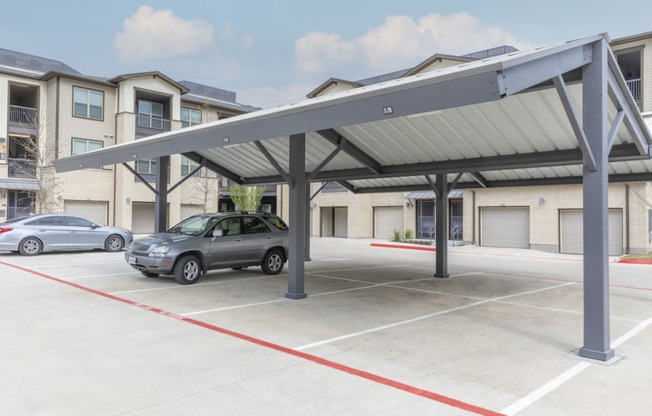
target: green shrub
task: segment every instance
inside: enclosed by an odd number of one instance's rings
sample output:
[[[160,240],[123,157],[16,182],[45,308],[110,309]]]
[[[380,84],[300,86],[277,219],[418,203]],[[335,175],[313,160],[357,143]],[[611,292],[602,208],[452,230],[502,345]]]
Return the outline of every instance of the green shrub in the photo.
[[[392,241],[396,242],[400,242],[401,240],[401,234],[400,230],[398,230],[394,229],[393,234],[393,236]]]
[[[412,238],[412,230],[410,229],[406,229],[405,231],[404,238],[407,240],[411,240]]]

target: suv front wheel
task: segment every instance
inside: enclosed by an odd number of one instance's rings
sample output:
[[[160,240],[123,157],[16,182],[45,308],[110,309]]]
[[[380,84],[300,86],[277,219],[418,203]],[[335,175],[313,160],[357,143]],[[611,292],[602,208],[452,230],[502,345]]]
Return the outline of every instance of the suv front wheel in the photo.
[[[197,257],[193,255],[187,255],[178,260],[178,261],[174,268],[174,273],[175,279],[179,284],[187,285],[196,283],[200,275],[201,271],[201,267],[199,261]]]
[[[262,269],[264,273],[270,275],[274,275],[278,274],[282,271],[284,263],[284,258],[282,252],[278,249],[271,249],[265,256],[261,265]]]

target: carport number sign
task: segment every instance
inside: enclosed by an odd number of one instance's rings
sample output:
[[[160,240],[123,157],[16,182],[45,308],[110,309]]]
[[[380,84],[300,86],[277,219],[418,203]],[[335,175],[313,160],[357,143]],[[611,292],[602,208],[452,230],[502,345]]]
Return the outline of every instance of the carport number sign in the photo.
[[[393,114],[393,107],[391,106],[385,106],[387,107],[383,107],[383,113],[384,115],[388,115]]]

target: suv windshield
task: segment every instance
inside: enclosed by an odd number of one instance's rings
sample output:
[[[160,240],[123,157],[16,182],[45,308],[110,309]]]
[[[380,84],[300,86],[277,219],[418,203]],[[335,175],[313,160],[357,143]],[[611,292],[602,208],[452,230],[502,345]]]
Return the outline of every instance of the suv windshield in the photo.
[[[174,226],[167,231],[169,233],[181,234],[194,235],[199,235],[201,234],[211,227],[217,222],[218,218],[209,216],[192,216]]]

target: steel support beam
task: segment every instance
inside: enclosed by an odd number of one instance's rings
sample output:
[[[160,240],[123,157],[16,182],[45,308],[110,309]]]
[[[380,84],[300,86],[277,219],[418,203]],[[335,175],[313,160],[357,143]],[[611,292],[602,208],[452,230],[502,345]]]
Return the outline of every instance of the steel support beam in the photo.
[[[140,179],[143,184],[148,188],[156,195],[158,192],[156,188],[151,185],[148,181],[133,168],[125,162],[121,164],[135,176],[139,179]]]
[[[594,172],[585,163],[583,174],[583,208],[584,282],[584,344],[579,351],[579,356],[605,361],[614,357],[614,351],[610,346],[609,276],[608,257],[608,108],[607,104],[608,94],[607,61],[608,47],[606,39],[593,43],[593,61],[583,68],[583,126],[587,141],[596,163]]]
[[[307,185],[305,171],[305,134],[296,134],[289,137],[290,146],[289,150],[290,168],[288,186],[289,184],[289,250],[288,273],[288,290],[285,296],[290,299],[302,299],[307,297],[304,288],[304,278],[305,266],[304,257],[306,241],[306,219]]]
[[[434,277],[441,278],[449,278],[447,263],[448,259],[447,255],[448,251],[448,193],[447,174],[437,174],[436,179],[435,186],[437,197],[435,205],[435,209],[436,225],[435,230],[436,252],[436,264]]]
[[[255,141],[254,143],[256,146],[272,165],[276,170],[285,180],[285,182],[289,182],[289,178],[288,176],[280,165],[276,160],[260,141]],[[292,151],[290,148],[290,154]],[[305,144],[304,147],[305,149]],[[305,161],[304,164],[305,166]]]
[[[595,171],[595,159],[587,143],[587,139],[582,128],[582,124],[576,111],[565,83],[561,75],[558,75],[552,79],[555,86],[565,111],[583,155],[584,157],[584,165],[591,171]]]
[[[625,113],[625,125],[631,136],[641,155],[645,155],[650,156],[651,150],[646,139],[647,128],[643,125],[639,124],[641,117],[639,113],[634,113],[631,109],[637,107],[630,93],[625,93],[622,91],[628,91],[627,87],[624,83],[622,79],[618,79],[610,69],[607,74],[608,84],[608,93],[617,110]]]
[[[158,158],[158,168],[156,178],[156,186],[157,192],[155,198],[155,232],[157,233],[164,232],[167,228],[168,206],[168,198],[167,200],[168,192],[167,187],[169,175],[170,156],[165,156]]]
[[[343,136],[333,129],[328,129],[326,130],[320,130],[316,132],[360,163],[373,173],[379,173],[380,164],[366,153],[352,143]]]
[[[488,157],[484,157],[437,162],[431,162],[402,165],[383,165],[379,174],[370,173],[366,168],[345,169],[334,171],[322,171],[314,177],[314,181],[331,181],[371,179],[411,176],[421,176],[441,173],[456,172],[466,172],[471,174],[475,172],[560,166],[581,165],[584,160],[580,148],[572,149]],[[634,144],[614,145],[609,157],[610,162],[625,160],[648,160],[647,156],[641,155]],[[243,178],[246,183],[253,184],[279,183],[284,181],[282,177],[278,175],[274,176]]]

